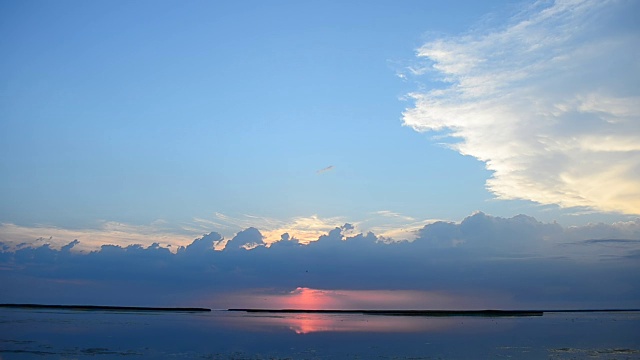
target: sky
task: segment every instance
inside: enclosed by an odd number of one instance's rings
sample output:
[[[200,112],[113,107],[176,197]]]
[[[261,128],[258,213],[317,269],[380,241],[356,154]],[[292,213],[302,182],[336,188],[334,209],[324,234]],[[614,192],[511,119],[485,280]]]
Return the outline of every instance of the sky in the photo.
[[[173,305],[354,308],[640,306],[640,102],[640,25],[635,18],[640,6],[635,0],[494,1],[275,1],[271,2],[69,1],[0,1],[0,236],[0,283],[11,291],[0,293],[0,302],[108,303]]]

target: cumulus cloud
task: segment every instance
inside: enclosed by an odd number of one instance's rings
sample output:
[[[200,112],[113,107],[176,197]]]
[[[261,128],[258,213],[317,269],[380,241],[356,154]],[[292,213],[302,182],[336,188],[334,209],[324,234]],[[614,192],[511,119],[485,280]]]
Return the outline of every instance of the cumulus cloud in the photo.
[[[233,306],[231,294],[254,294],[243,299],[246,306],[260,306],[262,299],[295,301],[303,295],[317,296],[339,306],[409,306],[411,295],[442,307],[446,304],[471,307],[472,303],[455,301],[474,298],[474,303],[507,307],[576,306],[637,307],[640,302],[639,282],[640,220],[566,228],[554,223],[544,223],[524,214],[504,219],[478,212],[458,222],[438,221],[424,226],[417,232],[415,241],[383,242],[374,232],[360,233],[349,223],[334,227],[309,243],[303,244],[287,233],[283,233],[278,241],[266,247],[259,228],[249,227],[227,240],[218,233],[211,232],[174,251],[159,244],[104,245],[90,252],[71,251],[83,243],[72,239],[59,249],[49,246],[46,239],[19,247],[0,244],[0,282],[6,291],[0,292],[0,302],[33,302],[141,305],[199,305],[217,308]],[[221,251],[215,248],[222,242],[226,242]],[[372,295],[377,295],[375,302],[367,302]]]
[[[516,15],[503,27],[475,31],[461,36],[433,39],[418,49],[417,55],[429,63],[418,72],[432,76],[432,90],[410,94],[416,105],[403,113],[404,124],[422,132],[435,132],[438,138],[449,136],[452,140],[445,145],[463,154],[472,156],[484,162],[493,173],[486,187],[500,199],[525,199],[544,204],[557,204],[563,207],[582,207],[633,214],[640,214],[640,87],[640,67],[636,64],[640,54],[640,24],[632,18],[640,9],[640,5],[635,1],[558,0],[553,2],[537,2]]]
[[[308,243],[316,240],[322,235],[336,227],[345,223],[344,219],[340,217],[321,217],[317,215],[305,216],[299,216],[284,220],[268,217],[245,214],[240,216],[235,216],[219,213],[215,213],[212,219],[196,218],[188,229],[197,233],[208,232],[211,227],[231,235],[248,228],[254,227],[260,230],[265,245],[269,245],[280,240],[282,234],[287,233],[292,237],[303,243]]]
[[[282,234],[289,233],[291,237],[304,244],[317,240],[320,236],[345,223],[344,219],[340,217],[299,216],[283,220],[273,218],[250,215],[232,216],[216,212],[211,218],[196,218],[190,222],[182,224],[178,227],[169,227],[162,221],[157,221],[148,225],[135,225],[109,221],[102,222],[94,228],[68,229],[51,226],[23,226],[10,223],[0,223],[0,243],[12,248],[32,244],[48,244],[54,248],[60,248],[73,240],[80,241],[73,247],[74,251],[93,251],[105,244],[117,245],[124,247],[135,244],[145,246],[157,243],[171,248],[172,252],[176,252],[178,248],[188,246],[196,236],[211,236],[211,229],[216,229],[215,236],[220,238],[214,241],[213,247],[218,250],[224,249],[228,241],[249,228],[260,229],[261,238],[244,245],[248,247],[258,246],[267,246],[281,239]]]
[[[233,251],[242,249],[249,250],[253,249],[259,246],[264,246],[263,236],[258,229],[251,227],[240,232],[232,239],[226,243],[225,250]]]
[[[466,218],[458,224],[451,222],[440,221],[425,226],[418,231],[417,243],[426,243],[430,246],[441,247],[463,247],[467,248],[488,247],[494,249],[494,252],[533,251],[540,254],[543,246],[555,244],[564,240],[564,229],[558,223],[543,223],[530,216],[518,215],[511,218],[505,218],[489,216],[480,211]]]

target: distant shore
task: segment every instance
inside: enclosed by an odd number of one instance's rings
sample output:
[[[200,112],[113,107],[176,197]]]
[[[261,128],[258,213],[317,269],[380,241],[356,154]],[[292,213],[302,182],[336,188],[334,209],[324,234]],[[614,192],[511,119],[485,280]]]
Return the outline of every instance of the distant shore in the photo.
[[[494,317],[527,317],[542,316],[546,313],[582,313],[605,312],[640,312],[640,309],[574,309],[526,310],[379,310],[353,309],[349,310],[327,309],[270,309],[248,308],[231,308],[222,311],[254,313],[309,314],[355,314],[366,315],[444,317],[463,316]],[[139,312],[212,312],[210,308],[190,307],[159,307],[125,306],[83,305],[60,305],[38,304],[18,304],[9,303],[0,304],[0,308],[33,309],[88,311]]]
[[[90,305],[57,305],[35,304],[0,304],[0,308],[11,308],[34,309],[47,309],[70,310],[99,311],[138,311],[161,312],[210,312],[212,309],[193,307],[148,307],[126,306],[112,306]]]
[[[374,315],[397,316],[424,316],[437,317],[468,316],[491,317],[508,317],[521,316],[525,317],[536,316],[542,316],[546,313],[581,313],[604,312],[640,312],[640,309],[573,309],[563,310],[559,309],[545,310],[322,310],[300,309],[272,309],[234,308],[227,311],[254,313],[298,313],[321,314],[351,314]]]
[[[312,310],[290,309],[228,309],[228,311],[232,311],[254,313],[306,313],[329,314],[352,314],[373,315],[396,316],[438,316],[442,317],[461,316],[499,317],[506,316],[510,317],[517,316],[542,316],[544,311],[518,310]]]

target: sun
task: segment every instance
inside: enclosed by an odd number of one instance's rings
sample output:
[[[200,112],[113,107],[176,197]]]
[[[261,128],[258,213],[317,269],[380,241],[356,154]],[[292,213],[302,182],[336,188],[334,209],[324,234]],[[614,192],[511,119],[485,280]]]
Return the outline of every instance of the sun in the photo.
[[[289,293],[282,299],[284,308],[293,309],[320,310],[325,309],[329,309],[335,306],[335,301],[327,291],[307,288],[305,287],[299,287]]]

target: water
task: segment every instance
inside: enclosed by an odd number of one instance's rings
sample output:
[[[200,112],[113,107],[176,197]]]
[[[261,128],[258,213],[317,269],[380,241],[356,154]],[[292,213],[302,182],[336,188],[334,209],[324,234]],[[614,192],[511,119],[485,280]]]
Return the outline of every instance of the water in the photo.
[[[0,309],[0,360],[42,358],[65,359],[110,359],[117,358],[140,359],[419,359],[489,359],[502,358],[527,359],[640,359],[640,313],[547,313],[541,317],[482,318],[478,317],[412,317],[345,314],[252,314],[217,311],[207,313],[120,312],[7,309]]]

